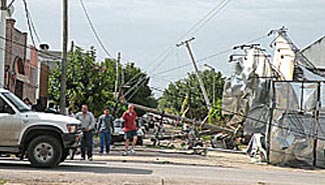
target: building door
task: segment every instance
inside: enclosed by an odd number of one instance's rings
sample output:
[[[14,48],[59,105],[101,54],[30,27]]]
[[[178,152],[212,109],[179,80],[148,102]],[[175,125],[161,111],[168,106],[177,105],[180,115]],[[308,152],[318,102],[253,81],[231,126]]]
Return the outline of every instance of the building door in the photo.
[[[23,99],[23,85],[24,83],[22,81],[18,80],[16,80],[15,89],[15,95],[21,99]]]

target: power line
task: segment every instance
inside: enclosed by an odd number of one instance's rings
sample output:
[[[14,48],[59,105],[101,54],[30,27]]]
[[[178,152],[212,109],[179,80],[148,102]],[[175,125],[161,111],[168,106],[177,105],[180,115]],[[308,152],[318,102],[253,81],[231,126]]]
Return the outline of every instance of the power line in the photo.
[[[169,53],[165,53],[167,54],[159,61],[157,65],[153,68],[151,73],[153,73],[163,64],[166,59],[167,61],[167,59],[171,54],[173,50],[174,52],[175,48],[172,48],[172,49],[167,52]]]
[[[260,119],[247,116],[248,115],[243,115],[240,113],[227,110],[221,108],[221,111],[227,112],[233,114],[233,115],[237,115],[246,118],[244,119],[249,119],[260,123],[266,126],[273,126],[267,129],[272,129],[272,127],[275,127],[284,130],[289,131],[299,137],[317,139],[324,141],[325,139],[324,137],[322,137],[319,135],[318,134],[306,133],[302,130],[297,129],[279,125],[272,122],[260,120]],[[286,153],[286,150],[275,150],[270,148],[268,149],[272,152],[279,153],[282,155],[288,156],[292,156],[297,157],[297,155],[295,154]],[[315,160],[324,162],[325,160],[313,157],[309,157],[304,155],[299,155],[299,159],[311,160]],[[155,87],[149,87],[152,89],[159,92],[167,92]],[[290,113],[294,115],[300,114],[301,113],[295,112],[294,111]],[[324,136],[324,132],[320,126],[319,125],[319,129]],[[178,94],[175,96],[184,98],[186,97],[179,94]]]
[[[43,58],[55,60],[62,60],[62,57],[58,56],[57,56],[46,51],[40,50],[39,50],[36,48],[29,46],[25,46],[27,45],[18,42],[11,39],[0,36],[0,39],[7,40],[5,41],[11,42],[21,47],[28,49],[35,49],[40,53],[41,53],[46,56],[48,57],[41,56],[43,57]],[[104,59],[105,61],[105,57],[101,57]]]
[[[126,101],[130,101],[136,94],[139,90],[141,86],[142,87],[143,86],[147,79],[146,77],[144,81],[143,79],[139,84],[136,84],[137,86],[135,91],[128,97]]]
[[[266,126],[269,125],[274,126],[281,129],[285,130],[290,131],[301,136],[303,136],[325,140],[325,137],[320,137],[316,134],[306,133],[303,131],[297,129],[291,128],[284,126],[279,125],[272,122],[273,123],[267,122],[269,121],[264,121],[257,118],[251,117],[238,112],[233,112],[235,111],[228,110],[221,108],[220,109],[221,111],[229,113],[235,115],[240,116],[246,119],[258,122]],[[299,114],[301,113],[299,112],[295,112],[295,110],[287,110],[288,113],[295,116]],[[175,96],[183,98],[186,97],[180,94],[172,94]],[[154,87],[152,88],[158,91],[162,91],[163,90]],[[190,94],[196,96],[201,96],[200,94],[192,93]],[[323,130],[320,127],[321,132],[324,134],[325,134]],[[298,117],[294,118],[297,119],[298,119]],[[168,90],[164,90],[167,91],[168,94]]]
[[[171,81],[172,83],[172,81],[162,77],[160,77],[156,75],[155,76],[151,76],[151,78],[162,81],[170,83]]]
[[[0,46],[0,50],[2,50],[6,52],[8,54],[12,56],[17,56],[17,55],[1,47]],[[30,63],[28,64],[31,66],[32,66],[37,69],[42,70],[41,68],[42,67],[39,67]],[[49,74],[51,73],[47,70],[43,70],[44,71],[48,74]]]
[[[16,0],[12,0],[8,5],[7,7],[8,9],[12,6],[15,1]]]
[[[176,41],[177,42],[185,36],[192,32],[194,29],[196,33],[200,28],[201,28],[214,17],[219,13],[221,12],[221,10],[232,0],[224,0],[219,3],[206,15],[197,22],[187,31],[183,34],[182,33]],[[160,67],[165,60],[169,57],[171,52],[175,49],[173,44],[165,50],[164,50],[162,54],[158,56],[157,61],[161,61],[152,69],[153,72]],[[160,60],[158,60],[162,57],[164,57]],[[151,63],[150,65],[152,65]]]
[[[193,29],[193,34],[197,32],[207,23],[217,15],[229,4],[231,0],[225,0],[222,2],[211,11],[211,15],[208,16],[199,23],[197,28]]]
[[[159,57],[157,57],[153,60],[154,62],[150,63],[147,67],[148,67],[148,70],[154,63],[155,62],[158,62],[160,59],[162,57],[169,54],[172,50],[173,48],[173,46],[171,46],[169,47],[164,50],[163,51],[160,55],[157,56]],[[156,68],[155,66],[153,69]],[[158,64],[159,66],[159,63]]]
[[[100,38],[100,37],[94,26],[94,24],[93,24],[91,19],[88,13],[84,3],[83,0],[79,0],[84,13],[91,29],[97,41],[102,49],[109,57],[114,58],[109,52]]]
[[[218,52],[216,53],[200,59],[196,61],[199,63],[207,60],[208,60],[212,58],[214,58],[221,55],[225,54],[233,50],[231,49],[226,49],[228,50],[224,50],[220,52]]]
[[[29,13],[27,2],[26,0],[23,0],[25,15],[26,20],[28,28],[30,33],[30,37],[32,42],[35,47],[37,47],[37,45],[35,43],[34,36],[34,32],[36,37],[36,38],[40,44],[40,39],[38,35],[35,27],[31,18],[30,11]]]
[[[201,59],[197,60],[197,63],[201,63],[206,60],[222,55],[228,52],[232,51],[232,49],[228,49],[223,51],[222,51],[212,55],[205,57]],[[171,72],[179,69],[187,67],[192,65],[192,63],[189,63],[185,64],[171,68],[165,70],[158,73],[156,74],[158,75]]]
[[[48,58],[46,57],[43,58],[52,59],[62,60],[62,58],[58,56],[56,56],[45,51],[39,50],[37,48],[29,46],[26,46],[26,45],[13,40],[8,38],[6,38],[2,36],[0,36],[0,39],[2,39],[17,45],[24,48],[29,49],[35,49],[40,53],[44,54],[44,55],[48,56]]]
[[[39,43],[41,43],[41,40],[39,36],[33,21],[31,14],[29,13],[30,20],[31,26],[36,37]]]
[[[233,50],[231,49],[227,49],[216,53],[200,59],[196,61],[198,62],[196,63],[200,63],[207,60],[214,58],[227,53]],[[174,71],[181,68],[184,68],[193,64],[189,63],[186,63],[188,64],[185,64],[171,68],[165,70],[157,73],[157,75],[158,75]],[[261,40],[265,38],[267,38],[267,36],[265,35],[258,37],[247,42],[248,43],[256,42],[257,41]]]
[[[268,37],[268,35],[263,35],[259,37],[258,37],[247,42],[248,44],[253,43],[260,40],[264,39]]]
[[[235,115],[240,116],[246,119],[258,122],[265,125],[266,126],[268,125],[277,127],[284,130],[290,131],[293,133],[297,134],[301,136],[306,136],[323,140],[325,140],[325,137],[318,137],[318,135],[317,134],[305,133],[304,131],[287,127],[276,124],[276,123],[265,121],[255,118],[245,115],[244,115],[241,113],[236,112],[229,110],[225,110],[227,109],[220,108],[221,111],[229,113]],[[299,112],[294,111],[296,110],[287,110],[287,113],[297,117],[294,118],[297,119],[299,123],[299,121],[297,115],[302,114]],[[324,134],[325,134],[321,127],[320,128],[321,132]],[[195,95],[197,96],[197,94],[192,94]],[[275,107],[274,111],[276,109]],[[180,96],[179,94],[178,96]]]
[[[33,20],[32,15],[28,8],[27,4],[26,2],[26,6],[28,11],[28,15],[31,25],[31,27],[35,35],[38,42],[41,43],[41,40],[37,31]],[[25,0],[24,0],[24,1],[28,2]]]
[[[232,0],[222,0],[222,1],[212,8],[212,10],[210,11],[190,28],[189,30],[182,34],[178,37],[177,41],[182,39],[189,34],[194,30],[196,30],[192,33],[195,33],[201,28],[215,16],[219,13],[221,12],[221,10]],[[160,67],[167,58],[171,52],[171,50],[172,52],[174,47],[172,44],[172,46],[166,49],[160,57],[165,56],[158,64],[157,66],[153,68],[152,73],[154,73],[156,69]],[[167,53],[166,55],[164,54]]]
[[[165,74],[167,75],[162,74],[162,75],[153,74],[153,76],[159,77],[167,79],[180,79],[184,77],[184,75],[180,73],[175,74],[171,75]]]
[[[177,42],[187,36],[194,30],[198,28],[200,28],[204,26],[204,24],[205,24],[210,20],[219,12],[220,12],[223,7],[224,3],[226,4],[230,2],[232,0],[223,0],[219,3],[208,12],[208,14],[207,14],[199,20],[187,31],[183,34],[182,34],[178,37]]]
[[[32,42],[34,46],[36,46],[35,41],[34,39],[32,30],[30,22],[29,17],[27,6],[27,2],[24,0],[23,0],[25,15],[26,20],[28,29],[29,29],[30,35],[29,33]]]
[[[137,83],[132,86],[125,94],[123,94],[124,97],[128,96],[133,90],[135,88],[137,88],[135,92],[137,92],[139,86],[146,80],[147,80],[147,77],[146,76],[142,76],[142,77],[138,79]]]

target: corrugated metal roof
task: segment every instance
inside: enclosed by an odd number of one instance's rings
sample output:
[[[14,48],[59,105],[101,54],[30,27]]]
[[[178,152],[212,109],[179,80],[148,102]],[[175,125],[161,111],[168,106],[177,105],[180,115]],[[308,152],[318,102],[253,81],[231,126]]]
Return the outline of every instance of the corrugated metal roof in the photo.
[[[301,51],[316,67],[321,69],[325,69],[325,35],[323,36],[314,42],[303,49]]]

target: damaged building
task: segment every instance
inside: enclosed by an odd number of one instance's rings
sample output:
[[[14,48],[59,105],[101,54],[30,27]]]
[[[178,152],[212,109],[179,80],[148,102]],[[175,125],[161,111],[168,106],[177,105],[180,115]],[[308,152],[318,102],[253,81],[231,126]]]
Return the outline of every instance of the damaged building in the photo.
[[[242,127],[243,135],[252,137],[248,150],[252,158],[258,155],[260,160],[265,160],[272,164],[297,167],[325,167],[325,99],[324,56],[322,52],[324,51],[324,37],[304,49],[300,50],[292,41],[287,34],[286,28],[280,28],[282,29],[270,31],[269,35],[275,38],[270,45],[274,51],[273,60],[266,52],[266,50],[255,44],[235,47],[236,50],[242,50],[242,54],[231,55],[230,60],[234,66],[234,71],[227,79],[224,87],[223,102],[223,114],[232,116],[227,126],[237,128]]]
[[[325,48],[325,36],[323,36],[316,41],[311,44],[305,48],[300,51],[314,64],[314,65],[324,76],[325,74],[325,52],[324,54]]]

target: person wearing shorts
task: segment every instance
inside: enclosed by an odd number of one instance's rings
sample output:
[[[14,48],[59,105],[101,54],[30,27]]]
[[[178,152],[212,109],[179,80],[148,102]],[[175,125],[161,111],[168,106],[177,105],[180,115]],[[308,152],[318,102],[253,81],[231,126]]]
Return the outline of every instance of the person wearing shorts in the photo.
[[[121,117],[124,122],[124,126],[123,128],[125,135],[124,134],[125,142],[125,150],[123,153],[124,156],[128,155],[129,144],[130,140],[132,140],[133,138],[132,145],[132,146],[130,150],[130,153],[134,155],[135,153],[135,147],[137,140],[137,130],[136,121],[137,115],[135,111],[134,110],[134,106],[131,104],[130,104],[127,111],[123,113],[122,117]]]

